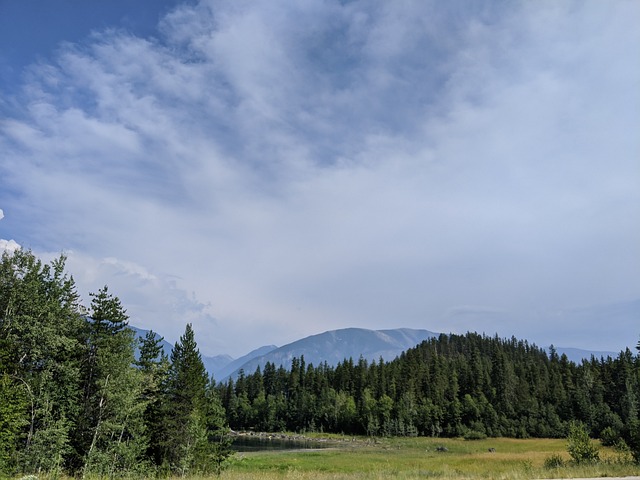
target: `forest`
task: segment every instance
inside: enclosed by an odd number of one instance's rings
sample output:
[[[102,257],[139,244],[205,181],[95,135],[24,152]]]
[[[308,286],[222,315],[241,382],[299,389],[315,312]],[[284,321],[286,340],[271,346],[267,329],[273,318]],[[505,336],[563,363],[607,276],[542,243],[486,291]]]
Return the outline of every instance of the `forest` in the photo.
[[[3,252],[0,268],[0,474],[45,473],[158,476],[219,473],[231,454],[228,430],[330,432],[348,435],[462,437],[470,440],[488,437],[564,437],[576,422],[604,444],[624,446],[640,462],[640,357],[627,349],[614,358],[596,358],[576,364],[552,350],[548,353],[524,340],[490,337],[474,333],[441,335],[404,352],[399,358],[368,363],[365,359],[347,359],[335,366],[306,364],[304,357],[294,358],[289,366],[268,365],[220,383],[207,375],[190,324],[167,356],[160,347],[161,338],[152,332],[139,342],[129,327],[125,308],[106,286],[91,295],[90,306],[82,304],[72,276],[66,272],[64,255],[46,265],[30,251]]]
[[[241,371],[235,381],[231,379],[217,387],[231,429],[254,429],[266,431],[299,430],[390,436],[437,436],[475,438],[498,437],[526,438],[531,437],[566,437],[570,423],[583,423],[592,436],[613,443],[623,440],[635,446],[638,439],[638,401],[640,397],[640,358],[627,349],[616,358],[593,358],[578,365],[551,349],[550,355],[526,341],[483,336],[475,333],[465,335],[443,334],[406,351],[394,360],[369,363],[361,358],[356,362],[348,358],[335,367],[306,365],[303,358],[293,358],[290,370],[267,363],[263,369],[248,375]]]
[[[212,380],[206,372],[190,324],[186,325],[184,334],[175,345],[169,358],[160,348],[161,338],[151,332],[138,344],[119,299],[105,287],[92,294],[89,307],[82,306],[72,277],[66,273],[64,256],[46,265],[30,252],[19,250],[11,254],[4,252],[0,267],[0,474],[31,473],[113,476],[179,475],[218,472],[230,453],[225,416]]]

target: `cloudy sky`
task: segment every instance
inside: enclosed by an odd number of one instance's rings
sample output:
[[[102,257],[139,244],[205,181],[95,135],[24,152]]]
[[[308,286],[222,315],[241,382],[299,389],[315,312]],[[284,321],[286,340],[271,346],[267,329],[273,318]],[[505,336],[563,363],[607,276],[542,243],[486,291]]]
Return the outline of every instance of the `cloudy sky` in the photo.
[[[284,344],[310,334],[343,327],[387,328],[406,327],[462,333],[468,330],[529,339],[538,344],[614,351],[636,344],[640,336],[640,3],[636,1],[339,1],[95,0],[0,0],[0,249],[28,248],[47,260],[64,252],[83,299],[106,283],[122,300],[135,326],[157,330],[173,342],[192,321],[202,353],[241,355],[264,344]]]

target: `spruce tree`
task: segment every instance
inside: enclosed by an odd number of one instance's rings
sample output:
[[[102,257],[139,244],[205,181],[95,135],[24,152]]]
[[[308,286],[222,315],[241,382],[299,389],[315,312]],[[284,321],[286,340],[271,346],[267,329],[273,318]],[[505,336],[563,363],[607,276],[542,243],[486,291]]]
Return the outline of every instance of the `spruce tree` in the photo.
[[[198,349],[191,324],[187,324],[184,333],[171,351],[171,364],[168,382],[168,409],[166,420],[172,432],[165,450],[167,459],[173,470],[180,475],[191,473],[206,473],[210,471],[219,471],[225,458],[229,455],[223,441],[225,430],[225,416],[219,398],[210,382]]]

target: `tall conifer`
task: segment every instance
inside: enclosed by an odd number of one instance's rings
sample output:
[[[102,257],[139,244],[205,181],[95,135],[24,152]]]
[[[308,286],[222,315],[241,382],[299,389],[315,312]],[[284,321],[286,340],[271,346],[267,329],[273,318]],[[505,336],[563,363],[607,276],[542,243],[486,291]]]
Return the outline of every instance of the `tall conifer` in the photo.
[[[83,457],[83,473],[93,472],[104,475],[112,475],[116,472],[135,470],[146,452],[146,439],[143,417],[145,403],[141,401],[143,384],[141,372],[133,367],[134,362],[135,341],[133,331],[127,327],[128,317],[118,298],[110,294],[106,286],[96,294],[92,294],[90,314],[87,320],[87,355],[84,373],[84,415],[78,423],[77,444],[78,451]]]
[[[171,437],[166,449],[167,458],[172,468],[181,475],[188,473],[206,473],[213,470],[218,472],[230,452],[224,448],[223,438],[225,418],[219,398],[210,384],[209,379],[196,344],[191,324],[187,324],[185,331],[171,352],[171,365],[168,383],[168,412],[167,421],[171,426]]]

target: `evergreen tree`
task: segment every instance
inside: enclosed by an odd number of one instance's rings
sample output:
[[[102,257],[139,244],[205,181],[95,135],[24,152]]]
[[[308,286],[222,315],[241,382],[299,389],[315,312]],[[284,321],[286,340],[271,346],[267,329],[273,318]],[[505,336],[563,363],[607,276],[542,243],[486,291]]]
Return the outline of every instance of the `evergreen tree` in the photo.
[[[118,298],[108,293],[106,286],[92,296],[90,315],[87,322],[87,355],[84,373],[84,419],[79,423],[77,451],[83,454],[83,473],[93,472],[104,475],[112,475],[116,472],[133,471],[142,466],[147,447],[144,420],[145,403],[142,399],[143,385],[142,373],[134,367],[135,336],[133,331],[127,327],[128,317]]]
[[[170,365],[169,360],[161,345],[164,339],[152,331],[148,331],[140,343],[139,357],[137,362],[142,378],[142,400],[145,404],[143,417],[148,440],[147,457],[156,465],[162,465],[164,451],[163,446],[170,434],[167,428],[165,402],[167,398],[167,384]]]
[[[219,476],[225,466],[227,461],[234,453],[231,447],[231,440],[229,436],[229,429],[226,420],[226,414],[219,397],[215,388],[215,382],[212,377],[207,385],[206,396],[206,404],[205,411],[207,435],[207,443],[203,452],[203,462],[207,464],[203,470],[207,472],[211,471]]]
[[[230,453],[225,446],[225,416],[219,399],[208,377],[197,346],[191,324],[187,324],[185,331],[171,352],[171,364],[168,381],[168,414],[165,418],[170,427],[171,435],[165,449],[167,459],[173,470],[182,475],[195,472],[204,473],[211,471],[219,471],[226,458]]]
[[[595,462],[599,460],[599,453],[598,449],[591,441],[586,427],[584,424],[577,422],[571,422],[569,429],[569,433],[567,437],[568,443],[567,449],[574,462],[579,464],[584,463]]]

